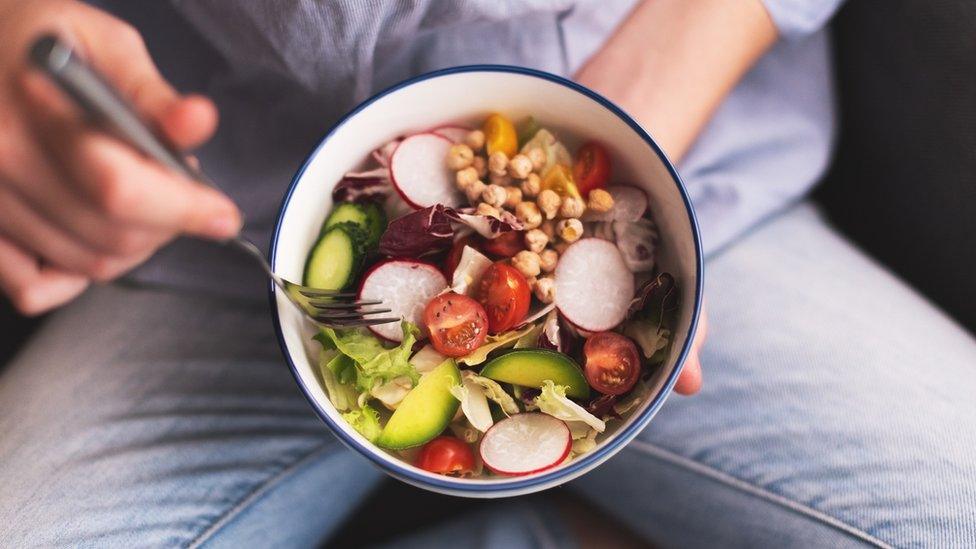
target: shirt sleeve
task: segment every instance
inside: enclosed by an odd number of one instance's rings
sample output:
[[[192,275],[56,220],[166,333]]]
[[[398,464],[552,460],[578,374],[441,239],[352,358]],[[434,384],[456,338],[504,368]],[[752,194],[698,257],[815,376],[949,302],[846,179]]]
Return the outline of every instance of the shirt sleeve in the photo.
[[[787,40],[799,39],[813,33],[822,28],[841,5],[844,0],[761,0],[766,8],[778,30],[781,37]]]

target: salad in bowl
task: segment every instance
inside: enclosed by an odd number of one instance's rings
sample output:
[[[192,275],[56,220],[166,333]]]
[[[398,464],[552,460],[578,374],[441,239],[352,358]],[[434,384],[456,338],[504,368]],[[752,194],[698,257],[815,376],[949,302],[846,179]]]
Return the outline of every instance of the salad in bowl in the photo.
[[[624,421],[650,395],[650,379],[668,355],[680,293],[674,278],[655,263],[658,234],[645,191],[613,178],[613,155],[601,142],[584,139],[573,152],[543,120],[527,117],[514,122],[504,113],[494,113],[474,123],[442,126],[393,139],[371,152],[362,169],[346,173],[332,190],[332,206],[305,263],[304,283],[314,288],[357,291],[360,301],[380,303],[396,321],[362,328],[322,328],[313,336],[319,345],[317,368],[326,394],[345,422],[376,447],[432,474],[472,478],[511,477],[547,471],[593,451],[611,423]]]
[[[482,65],[443,69],[399,83],[362,102],[331,129],[308,156],[286,192],[272,236],[269,261],[280,276],[361,296],[366,308],[390,309],[391,322],[364,329],[323,329],[307,321],[278,290],[271,286],[272,314],[285,360],[312,407],[340,441],[395,478],[428,490],[467,497],[504,497],[544,490],[583,475],[625,447],[665,404],[691,346],[701,305],[703,278],[700,238],[691,203],[676,171],[650,136],[623,111],[594,92],[555,75],[520,67]]]

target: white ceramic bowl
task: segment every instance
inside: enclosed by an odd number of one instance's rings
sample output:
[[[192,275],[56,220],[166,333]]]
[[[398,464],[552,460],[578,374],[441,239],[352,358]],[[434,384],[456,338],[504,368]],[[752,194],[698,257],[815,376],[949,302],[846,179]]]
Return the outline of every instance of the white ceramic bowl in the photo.
[[[305,323],[284,296],[271,287],[272,310],[281,347],[297,381],[315,410],[339,439],[392,476],[419,487],[441,493],[472,497],[498,497],[525,494],[553,487],[586,473],[619,451],[646,426],[671,391],[689,349],[701,306],[703,279],[701,247],[696,220],[688,196],[673,166],[645,130],[609,100],[577,84],[547,73],[510,66],[472,66],[447,69],[419,76],[386,90],[360,104],[327,133],[296,174],[284,198],[272,239],[270,253],[275,272],[291,280],[301,280],[305,259],[331,206],[331,190],[345,172],[359,167],[372,150],[395,137],[449,123],[477,122],[496,111],[515,119],[531,114],[546,127],[555,129],[572,150],[580,139],[595,139],[606,145],[611,153],[615,181],[640,186],[649,194],[652,214],[660,230],[658,265],[675,276],[681,295],[675,338],[665,365],[656,373],[649,398],[623,422],[614,422],[596,449],[562,466],[536,474],[513,478],[459,479],[429,473],[411,465],[369,443],[342,419],[330,402],[316,374],[317,346],[309,340],[314,330]]]

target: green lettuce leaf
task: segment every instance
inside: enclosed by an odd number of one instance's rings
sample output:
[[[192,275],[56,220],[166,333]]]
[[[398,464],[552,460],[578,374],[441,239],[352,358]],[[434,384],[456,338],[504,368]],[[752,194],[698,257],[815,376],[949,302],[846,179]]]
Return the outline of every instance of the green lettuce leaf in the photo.
[[[316,337],[324,346],[329,345],[353,361],[355,366],[355,386],[361,391],[369,391],[375,387],[386,383],[400,376],[408,377],[412,384],[416,384],[420,376],[416,369],[409,361],[412,349],[420,333],[419,328],[410,322],[405,321],[401,324],[405,337],[399,346],[387,349],[379,339],[364,329],[346,330],[335,330],[324,327]]]
[[[346,381],[342,381],[341,377],[348,371],[352,374],[349,378],[354,379],[355,373],[355,368],[352,362],[346,357],[331,350],[323,350],[320,355],[319,368],[323,383],[330,400],[338,411],[343,412],[356,407],[358,393],[353,385]],[[347,361],[350,368],[339,365]]]
[[[353,410],[342,414],[343,418],[365,438],[373,443],[381,433],[382,429],[378,412],[367,405],[359,409]]]
[[[572,431],[579,433],[584,433],[587,426],[599,432],[605,431],[605,423],[601,420],[587,411],[581,406],[566,397],[566,387],[557,385],[550,380],[546,380],[541,390],[541,394],[534,400],[540,411],[541,411],[566,422]]]

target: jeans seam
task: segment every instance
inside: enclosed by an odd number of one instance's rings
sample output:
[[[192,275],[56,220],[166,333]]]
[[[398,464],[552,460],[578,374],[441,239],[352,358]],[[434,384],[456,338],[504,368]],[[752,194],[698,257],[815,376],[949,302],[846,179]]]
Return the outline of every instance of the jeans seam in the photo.
[[[258,484],[229,509],[216,518],[194,538],[190,542],[186,547],[191,548],[200,547],[214,536],[220,530],[232,521],[247,507],[258,501],[267,494],[269,490],[276,485],[292,472],[325,451],[335,447],[331,441],[327,441],[311,450],[289,465],[276,472]]]
[[[654,444],[640,440],[634,440],[627,446],[648,457],[656,458],[695,473],[700,474],[729,487],[761,499],[795,513],[808,517],[864,542],[883,548],[891,548],[892,546],[859,528],[826,513],[752,483],[690,458],[685,457]]]

